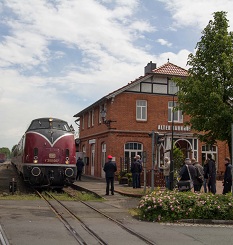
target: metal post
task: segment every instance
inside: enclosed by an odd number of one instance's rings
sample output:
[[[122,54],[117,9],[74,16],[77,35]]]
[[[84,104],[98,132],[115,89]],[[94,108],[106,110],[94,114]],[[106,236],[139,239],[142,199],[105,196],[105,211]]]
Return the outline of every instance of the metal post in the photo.
[[[231,124],[231,160],[232,170],[231,168],[232,176],[233,176],[233,124]],[[233,178],[232,179],[232,197],[233,195]]]
[[[143,155],[143,161],[144,175],[144,193],[146,193],[146,164],[147,156],[146,158],[146,153],[144,150]]]
[[[169,175],[170,183],[170,190],[173,190],[174,186],[174,163],[173,154],[174,142],[173,144],[174,138],[174,98],[175,94],[173,94],[172,115],[172,128],[171,143],[170,160],[171,161],[170,164],[170,177]]]
[[[146,193],[146,162],[143,162],[144,170],[144,193]]]
[[[155,138],[155,133],[153,129],[152,131],[152,163],[151,178],[151,191],[154,191],[154,164],[155,166],[154,157],[154,152]]]

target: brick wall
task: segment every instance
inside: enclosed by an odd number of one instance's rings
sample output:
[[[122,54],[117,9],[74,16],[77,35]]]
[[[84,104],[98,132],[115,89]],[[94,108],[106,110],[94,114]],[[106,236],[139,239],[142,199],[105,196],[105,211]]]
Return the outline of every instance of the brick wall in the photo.
[[[91,145],[89,144],[89,140],[94,139],[96,140],[95,147],[95,176],[101,177],[101,144],[106,143],[107,147],[107,151],[106,155],[110,154],[115,157],[118,167],[120,166],[120,158],[124,156],[124,145],[128,142],[138,142],[143,144],[143,150],[147,152],[147,163],[148,169],[151,169],[151,161],[152,157],[151,148],[151,139],[147,134],[153,130],[157,131],[158,125],[172,125],[168,121],[168,101],[172,101],[173,96],[165,95],[146,94],[138,93],[129,93],[125,92],[118,95],[114,98],[114,101],[110,100],[106,102],[107,113],[106,120],[117,120],[111,123],[111,127],[116,128],[116,129],[109,130],[103,123],[99,123],[99,104],[94,109],[94,125],[87,129],[88,113],[85,114],[85,125],[83,130],[80,124],[80,133],[81,145],[80,150],[82,149],[82,145],[86,144],[86,156],[91,157]],[[136,121],[136,100],[147,100],[147,121],[145,122]],[[224,171],[224,158],[229,155],[227,145],[222,142],[218,142],[218,157],[219,171]],[[86,173],[91,174],[91,162],[86,168]],[[199,141],[199,160],[201,160],[201,149],[202,143]],[[183,124],[174,123],[174,125],[181,125]],[[184,117],[184,123],[187,118],[188,117]],[[83,123],[81,119],[79,123]]]

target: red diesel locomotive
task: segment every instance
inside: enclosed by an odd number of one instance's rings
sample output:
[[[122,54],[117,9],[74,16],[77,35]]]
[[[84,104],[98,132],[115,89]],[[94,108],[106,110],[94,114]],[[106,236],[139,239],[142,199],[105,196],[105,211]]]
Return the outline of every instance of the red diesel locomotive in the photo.
[[[26,182],[35,187],[44,187],[61,188],[65,185],[74,182],[76,177],[76,151],[74,135],[71,129],[65,121],[54,118],[39,118],[32,121],[29,127],[21,139],[19,143],[13,152],[12,162],[16,167]]]

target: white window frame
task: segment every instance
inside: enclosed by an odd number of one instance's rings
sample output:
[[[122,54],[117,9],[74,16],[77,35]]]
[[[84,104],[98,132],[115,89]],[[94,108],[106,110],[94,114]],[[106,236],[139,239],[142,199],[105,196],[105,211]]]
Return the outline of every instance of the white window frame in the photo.
[[[91,116],[91,125],[94,126],[94,109],[92,109]]]
[[[176,105],[177,107],[177,102],[174,102],[174,108],[173,105],[173,101],[169,101],[168,104],[168,122],[184,123],[183,122],[183,114],[181,110],[175,110]],[[173,114],[174,116],[174,121],[173,118]],[[174,114],[173,112],[174,109]]]
[[[82,118],[82,129],[84,129],[84,127],[85,119],[84,121],[85,115],[83,113]]]
[[[172,79],[169,79],[168,82],[168,94],[176,94],[179,90],[179,88],[176,84]]]
[[[213,160],[215,160],[216,164],[216,168],[218,171],[218,149],[217,145],[209,146],[211,145],[203,145],[202,148],[202,161],[204,157],[204,159],[207,159],[207,155],[208,153],[212,155]]]
[[[139,121],[147,121],[147,101],[145,100],[137,100],[136,103],[136,120]]]
[[[102,121],[102,115],[101,114],[102,110],[106,110],[104,103],[103,105],[100,105],[99,108],[99,122],[101,125]]]
[[[91,112],[89,110],[88,115],[88,129],[90,127],[91,119]]]
[[[101,147],[102,151],[101,161],[102,165],[101,163],[102,168],[103,168],[106,161],[106,143],[102,143]]]

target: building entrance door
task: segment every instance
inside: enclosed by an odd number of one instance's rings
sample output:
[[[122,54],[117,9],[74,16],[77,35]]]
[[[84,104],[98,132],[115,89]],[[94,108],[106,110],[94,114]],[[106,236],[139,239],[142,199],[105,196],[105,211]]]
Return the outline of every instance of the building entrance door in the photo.
[[[122,165],[121,167],[121,171],[125,171],[130,172],[131,163],[134,161],[134,157],[137,155],[143,156],[142,155],[143,149],[143,145],[140,143],[134,142],[130,142],[125,144],[124,161],[123,167]]]

